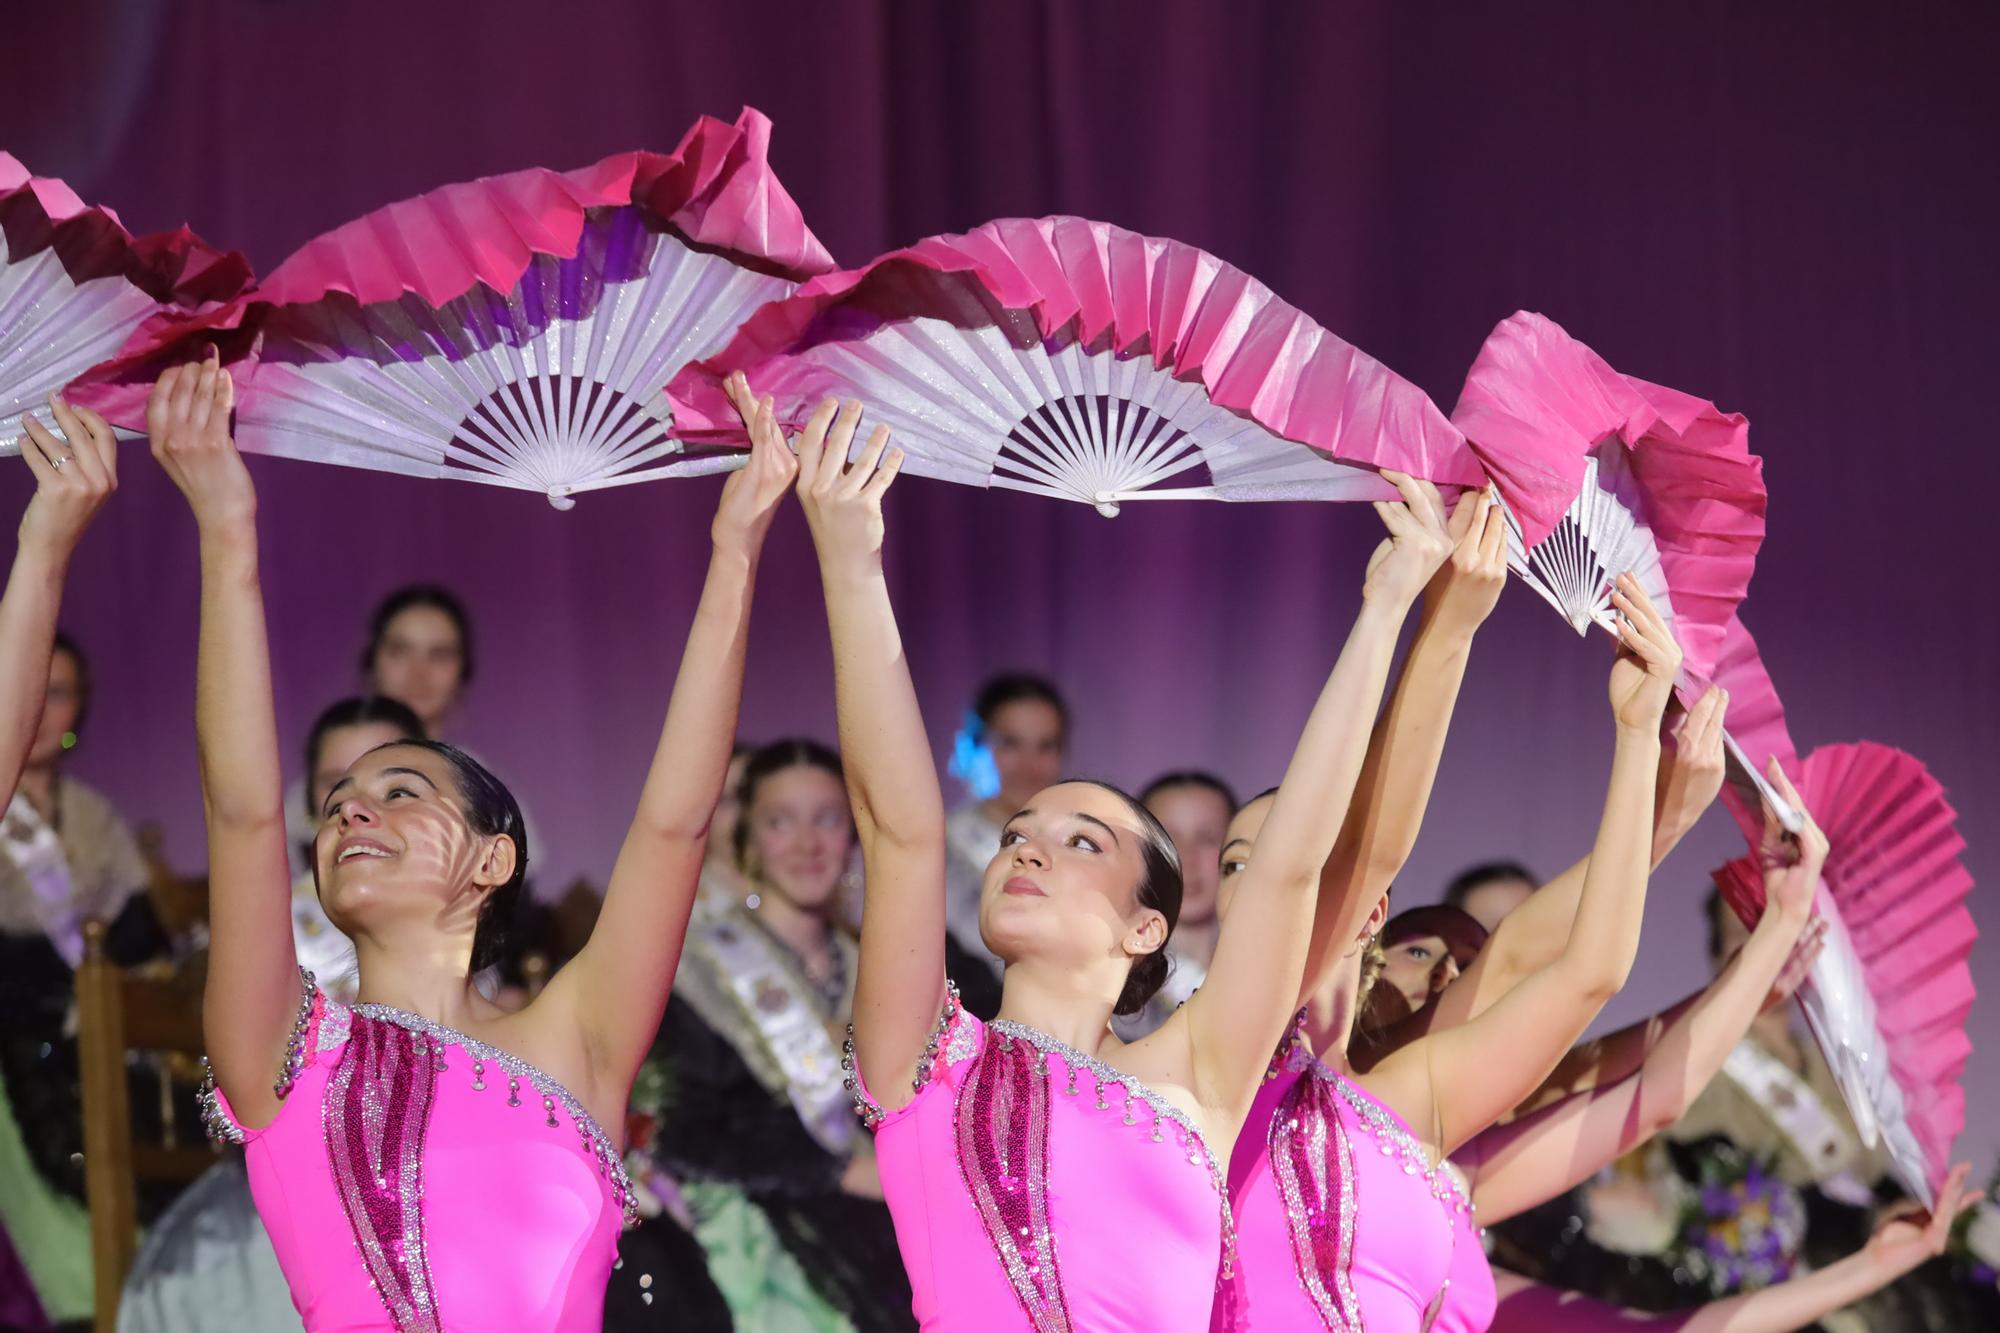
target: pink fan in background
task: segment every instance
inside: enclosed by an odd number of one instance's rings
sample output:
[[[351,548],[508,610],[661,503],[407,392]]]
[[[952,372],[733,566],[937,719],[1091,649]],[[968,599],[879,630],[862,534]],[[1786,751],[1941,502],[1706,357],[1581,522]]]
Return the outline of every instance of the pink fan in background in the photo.
[[[1672,627],[1684,654],[1681,694],[1690,704],[1712,678],[1727,649],[1729,628],[1747,590],[1764,534],[1765,493],[1761,460],[1747,449],[1748,420],[1695,397],[1620,373],[1547,317],[1522,311],[1499,324],[1479,351],[1452,418],[1484,463],[1508,515],[1510,568],[1583,634],[1593,625],[1612,630],[1611,588],[1620,574],[1633,574]],[[1736,774],[1780,810],[1784,804],[1756,769],[1736,764]]]
[[[1901,1180],[1927,1205],[1949,1169],[1951,1145],[1964,1124],[1964,1097],[1959,1081],[1971,1049],[1964,1027],[1975,995],[1968,959],[1977,932],[1966,901],[1974,882],[1959,857],[1965,845],[1942,788],[1917,758],[1889,747],[1866,742],[1821,747],[1797,769],[1799,795],[1824,830],[1829,846],[1817,910],[1836,924],[1800,996],[1811,1029],[1826,1054],[1864,1139],[1885,1143]],[[1716,871],[1715,880],[1741,919],[1753,923],[1763,909],[1762,883],[1755,856],[1745,856]]]
[[[1462,439],[1421,391],[1315,322],[1246,274],[1193,247],[1074,217],[996,220],[966,234],[933,237],[858,269],[821,278],[752,317],[723,352],[682,372],[668,389],[684,437],[741,438],[720,384],[739,369],[795,423],[825,396],[858,398],[873,422],[889,425],[912,473],[983,487],[994,486],[1090,504],[1110,516],[1127,500],[1174,498],[1246,500],[1384,498],[1392,493],[1373,471],[1391,467],[1450,486],[1484,485],[1484,473]]]
[[[15,158],[0,152],[0,452],[17,452],[18,418],[27,412],[52,425],[45,398],[115,352],[145,324],[171,311],[190,312],[237,295],[251,282],[250,268],[240,256],[215,251],[186,230],[134,238],[109,208],[88,206],[61,181],[34,177]]]
[[[569,173],[532,169],[446,186],[367,214],[306,244],[239,303],[135,345],[98,375],[109,412],[129,424],[143,415],[143,393],[160,368],[218,344],[238,378],[237,438],[246,450],[427,477],[455,477],[542,492],[560,509],[578,492],[661,477],[724,470],[740,465],[742,454],[690,455],[675,437],[663,386],[686,362],[717,349],[750,312],[792,291],[798,279],[834,266],[766,162],[770,122],[747,109],[733,126],[704,116],[671,154],[624,153]]]

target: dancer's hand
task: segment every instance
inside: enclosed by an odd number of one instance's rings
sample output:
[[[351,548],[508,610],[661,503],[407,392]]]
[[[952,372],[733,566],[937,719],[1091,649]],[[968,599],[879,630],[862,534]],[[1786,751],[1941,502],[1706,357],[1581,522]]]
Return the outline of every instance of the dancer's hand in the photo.
[[[1451,545],[1450,555],[1431,579],[1424,594],[1426,620],[1435,627],[1470,636],[1492,612],[1505,585],[1508,569],[1505,512],[1488,491],[1469,489],[1462,494],[1446,528]]]
[[[712,526],[712,538],[718,547],[753,555],[760,549],[778,506],[798,474],[798,462],[777,421],[771,396],[755,397],[741,371],[730,375],[724,388],[742,420],[751,442],[748,465],[730,475],[725,483]]]
[[[1364,600],[1402,613],[1407,611],[1453,549],[1443,506],[1434,486],[1399,472],[1385,471],[1381,475],[1398,489],[1403,499],[1396,502],[1375,501],[1373,506],[1391,534],[1374,550],[1367,567],[1363,592]]]
[[[1682,652],[1671,631],[1632,575],[1619,575],[1611,599],[1619,615],[1617,626],[1619,648],[1610,679],[1610,698],[1619,731],[1656,739],[1682,660]]]
[[[1728,702],[1727,691],[1712,685],[1680,721],[1674,746],[1667,748],[1661,757],[1656,818],[1656,841],[1671,846],[1690,830],[1719,794],[1726,772],[1726,753],[1723,738]]]
[[[1872,1263],[1885,1275],[1901,1276],[1944,1252],[1955,1220],[1983,1200],[1983,1191],[1964,1192],[1970,1164],[1961,1163],[1954,1166],[1937,1198],[1936,1207],[1928,1214],[1912,1203],[1886,1213],[1868,1242],[1866,1252]]]
[[[1774,755],[1766,769],[1773,788],[1799,814],[1800,828],[1795,834],[1784,829],[1768,806],[1765,811],[1765,827],[1758,852],[1759,864],[1763,868],[1767,905],[1803,921],[1811,912],[1816,891],[1829,850],[1829,844]]]
[[[845,461],[863,409],[855,400],[839,405],[829,398],[815,411],[798,439],[798,493],[825,572],[840,567],[865,570],[879,568],[884,531],[881,501],[903,464],[903,450],[889,448],[887,426],[877,426],[851,466]]]
[[[212,351],[208,361],[169,368],[156,382],[147,405],[147,426],[153,455],[188,500],[202,530],[214,530],[252,523],[255,511],[255,494],[251,479],[229,432],[233,404],[233,382]]]
[[[88,523],[116,487],[116,441],[111,427],[101,416],[85,408],[73,408],[53,393],[48,400],[60,433],[50,431],[31,415],[21,416],[25,433],[19,442],[22,458],[36,478],[37,488],[23,515],[18,534],[20,552],[32,551],[60,566],[68,560]]]

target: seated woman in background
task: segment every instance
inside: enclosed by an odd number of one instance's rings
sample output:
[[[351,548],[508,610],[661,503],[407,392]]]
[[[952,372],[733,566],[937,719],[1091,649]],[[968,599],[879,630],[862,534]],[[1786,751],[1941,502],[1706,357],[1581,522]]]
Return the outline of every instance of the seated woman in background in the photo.
[[[634,1119],[651,1130],[650,1144],[632,1144],[681,1187],[712,1275],[744,1329],[867,1330],[913,1327],[911,1297],[867,1135],[851,1111],[841,1060],[841,1037],[851,1016],[857,944],[841,925],[842,889],[855,842],[839,756],[816,741],[793,739],[761,747],[743,765],[733,843],[736,870],[747,892],[692,925],[666,1017],[634,1095]],[[674,1226],[665,1216],[647,1228]]]
[[[1220,853],[1238,804],[1234,792],[1222,779],[1204,771],[1185,770],[1166,773],[1150,782],[1140,793],[1140,802],[1157,818],[1173,840],[1183,866],[1183,896],[1181,914],[1168,949],[1170,969],[1167,979],[1140,1013],[1114,1020],[1113,1029],[1124,1040],[1134,1042],[1155,1029],[1200,986],[1211,963],[1219,930],[1217,899],[1220,876]]]
[[[418,729],[408,735],[440,741],[472,678],[474,660],[471,624],[461,601],[448,589],[423,583],[398,589],[382,599],[371,616],[368,636],[360,657],[360,675],[366,698],[379,698],[403,705],[417,719]],[[318,827],[318,805],[308,804],[315,767],[309,766],[305,776],[286,791],[287,826],[294,852],[292,867],[295,879],[310,872],[310,845]]]

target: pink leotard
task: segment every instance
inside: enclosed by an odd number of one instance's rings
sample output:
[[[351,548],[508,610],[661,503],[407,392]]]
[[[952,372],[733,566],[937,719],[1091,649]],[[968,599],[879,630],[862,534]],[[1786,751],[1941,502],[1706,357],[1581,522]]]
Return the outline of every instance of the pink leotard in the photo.
[[[209,1086],[207,1118],[212,1133],[244,1146],[253,1195],[307,1333],[418,1330],[428,1333],[596,1333],[630,1189],[615,1147],[581,1104],[555,1081],[508,1053],[399,1009],[330,1002],[307,974],[305,996],[279,1083],[279,1114],[260,1130],[240,1126],[219,1090]]]
[[[1189,1118],[1137,1080],[1036,1030],[1002,1020],[986,1025],[959,1008],[953,992],[920,1066],[912,1102],[886,1114],[866,1092],[849,1053],[849,1082],[862,1118],[874,1126],[881,1180],[914,1294],[913,1309],[924,1330],[1034,1330],[1038,1333],[1197,1333],[1207,1326],[1218,1273],[1230,1244],[1231,1226],[1219,1165]]]
[[[1315,1058],[1303,1044],[1291,1044],[1279,1055],[1237,1142],[1230,1169],[1230,1190],[1237,1217],[1239,1254],[1233,1278],[1222,1284],[1211,1325],[1214,1333],[1322,1328],[1347,1333],[1419,1333],[1434,1314],[1453,1264],[1455,1231],[1468,1206],[1453,1182],[1429,1166],[1423,1147],[1395,1114]]]

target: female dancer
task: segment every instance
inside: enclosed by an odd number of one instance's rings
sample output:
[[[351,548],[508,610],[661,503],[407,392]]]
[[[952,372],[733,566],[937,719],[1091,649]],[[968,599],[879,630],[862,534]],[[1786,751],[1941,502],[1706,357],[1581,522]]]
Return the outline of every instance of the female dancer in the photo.
[[[629,1192],[612,1135],[667,998],[737,714],[752,577],[769,518],[796,468],[768,415],[737,380],[730,392],[757,433],[748,467],[726,482],[713,526],[714,552],[662,736],[596,929],[579,958],[522,1011],[502,1014],[470,985],[488,920],[521,880],[527,854],[514,798],[478,764],[442,742],[400,742],[369,752],[336,785],[323,807],[314,865],[329,914],[357,943],[360,1003],[333,1005],[295,964],[284,883],[284,821],[250,477],[229,436],[230,379],[212,362],[167,371],[148,402],[153,452],[192,504],[200,532],[204,588],[196,712],[210,848],[212,941],[203,1019],[216,1083],[211,1124],[246,1145],[253,1191],[307,1329],[595,1330]]]
[[[985,1025],[959,1011],[945,983],[944,809],[881,569],[882,499],[900,464],[879,427],[852,468],[844,465],[860,409],[823,404],[801,437],[799,488],[819,553],[833,639],[839,724],[868,881],[852,1044],[857,1105],[876,1129],[879,1166],[922,1325],[935,1329],[1200,1329],[1231,1234],[1219,1165],[1253,1099],[1266,1057],[1294,1004],[1317,875],[1334,837],[1319,815],[1351,792],[1399,623],[1447,549],[1434,491],[1398,477],[1407,504],[1377,505],[1391,536],[1371,562],[1355,627],[1306,726],[1264,837],[1266,855],[1238,887],[1236,921],[1222,937],[1205,988],[1155,1033],[1128,1047],[1107,1038],[1112,1012],[1136,1010],[1157,986],[1180,892],[1172,841],[1135,800],[1100,784],[1068,781],[1043,789],[1009,819],[984,876],[981,912],[984,941],[1007,961],[1000,1018]]]
[[[1670,631],[1634,582],[1622,579],[1613,600],[1622,617],[1609,692],[1618,738],[1604,814],[1569,938],[1559,954],[1473,1023],[1414,1042],[1357,1077],[1346,1055],[1352,1018],[1379,962],[1368,957],[1386,912],[1375,872],[1408,854],[1410,829],[1380,837],[1390,811],[1421,810],[1435,766],[1444,727],[1437,694],[1455,695],[1471,631],[1489,611],[1505,573],[1502,516],[1484,495],[1471,494],[1453,516],[1454,553],[1375,746],[1352,815],[1359,832],[1328,864],[1314,927],[1315,967],[1306,970],[1301,1040],[1280,1052],[1231,1165],[1231,1182],[1242,1234],[1242,1259],[1215,1304],[1215,1329],[1367,1326],[1373,1333],[1423,1328],[1446,1283],[1463,1195],[1439,1168],[1443,1158],[1535,1087],[1623,982],[1634,957],[1643,904],[1660,726],[1681,656]],[[1274,798],[1266,795],[1239,811],[1224,853],[1225,895],[1233,914],[1238,884],[1254,870]]]

